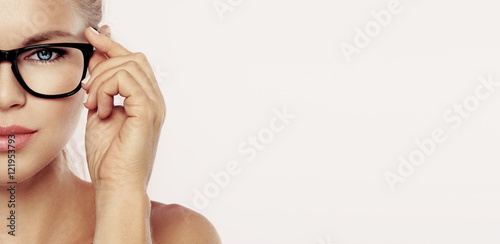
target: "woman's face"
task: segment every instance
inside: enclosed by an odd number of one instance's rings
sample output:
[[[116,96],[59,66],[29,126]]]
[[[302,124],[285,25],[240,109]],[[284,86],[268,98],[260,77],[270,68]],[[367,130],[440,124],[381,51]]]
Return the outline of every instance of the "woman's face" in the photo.
[[[0,126],[16,125],[32,129],[37,131],[32,138],[30,142],[21,149],[15,151],[15,181],[20,182],[28,179],[50,163],[58,155],[69,140],[75,130],[81,113],[85,91],[81,89],[78,93],[70,97],[54,99],[44,99],[33,96],[23,89],[11,70],[11,62],[3,61],[0,64]],[[72,4],[72,0],[18,0],[14,1],[0,1],[0,50],[9,50],[23,47],[28,41],[31,45],[47,43],[88,43],[84,36],[84,30],[87,26]],[[7,161],[9,153],[2,151],[0,157],[0,172],[0,185],[9,181],[7,172],[8,168]],[[0,136],[0,140],[5,140],[5,136]],[[60,34],[54,34],[56,30]]]

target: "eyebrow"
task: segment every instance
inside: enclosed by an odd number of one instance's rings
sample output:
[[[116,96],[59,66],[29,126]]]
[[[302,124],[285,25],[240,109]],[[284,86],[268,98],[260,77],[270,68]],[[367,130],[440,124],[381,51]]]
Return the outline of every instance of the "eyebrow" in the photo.
[[[33,36],[27,39],[23,42],[23,46],[28,46],[39,43],[45,41],[49,40],[56,37],[74,37],[76,36],[68,32],[60,31],[48,31],[50,32],[41,33]]]

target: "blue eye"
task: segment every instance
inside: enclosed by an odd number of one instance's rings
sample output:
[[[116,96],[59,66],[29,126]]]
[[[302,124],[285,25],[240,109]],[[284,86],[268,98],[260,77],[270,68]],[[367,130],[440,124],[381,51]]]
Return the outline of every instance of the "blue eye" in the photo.
[[[26,59],[36,61],[42,62],[43,63],[48,62],[52,62],[64,57],[65,56],[67,52],[64,50],[57,49],[53,48],[41,48],[43,49],[38,49],[32,52],[26,58]]]
[[[41,60],[45,61],[50,60],[53,54],[53,52],[46,50],[42,50],[37,52],[37,57]]]

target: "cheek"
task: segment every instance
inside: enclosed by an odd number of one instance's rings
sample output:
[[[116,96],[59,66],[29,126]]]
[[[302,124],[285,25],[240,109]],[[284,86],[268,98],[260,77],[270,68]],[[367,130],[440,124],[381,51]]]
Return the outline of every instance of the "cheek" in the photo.
[[[51,163],[56,158],[72,136],[78,124],[83,112],[83,100],[84,94],[80,92],[69,98],[52,100],[41,100],[35,99],[27,102],[26,110],[29,108],[30,120],[23,124],[38,130],[33,140],[22,149],[16,153],[16,162],[24,167],[16,169],[16,179],[20,182],[25,180],[31,177]],[[6,175],[6,169],[0,169],[0,185],[9,180],[3,175]]]
[[[82,116],[83,104],[83,97],[84,93],[79,92],[73,96],[68,98],[51,101],[44,101],[43,107],[45,107],[40,123],[40,134],[43,138],[44,142],[52,145],[57,150],[61,150],[69,140],[73,134]]]
[[[58,132],[58,137],[70,138],[74,131],[82,115],[83,103],[83,93],[79,92],[70,98],[58,101],[51,106],[47,108],[47,115],[45,118],[47,128],[50,127],[50,130],[55,130],[54,133]]]

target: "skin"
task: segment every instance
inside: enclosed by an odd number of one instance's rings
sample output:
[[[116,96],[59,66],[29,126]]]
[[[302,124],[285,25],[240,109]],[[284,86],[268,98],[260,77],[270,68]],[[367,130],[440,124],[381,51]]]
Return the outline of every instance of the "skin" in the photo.
[[[91,59],[89,67],[90,76],[79,92],[71,97],[56,99],[43,99],[32,96],[21,87],[10,69],[11,62],[0,62],[0,125],[5,126],[14,124],[37,130],[37,134],[28,145],[16,152],[17,171],[16,214],[16,238],[7,234],[7,227],[0,232],[0,243],[221,243],[220,238],[211,223],[200,214],[176,204],[167,205],[150,200],[146,193],[162,125],[166,114],[164,100],[146,57],[140,53],[133,53],[109,38],[109,28],[105,26],[98,35],[92,31],[68,0],[26,0],[10,1],[0,0],[0,31],[7,34],[0,35],[0,50],[8,50],[23,47],[23,42],[38,34],[56,30],[67,32],[70,36],[54,36],[34,44],[66,42],[91,43],[97,50]],[[69,170],[67,162],[61,151],[74,132],[83,106],[89,109],[87,120],[85,143],[91,182],[82,181]],[[4,190],[0,194],[0,216],[7,218],[10,210],[7,205],[10,193]],[[7,167],[0,167],[0,188],[7,188]],[[113,106],[113,96],[118,94],[125,97],[124,106]],[[33,16],[40,16],[41,12],[51,17],[34,23]],[[0,152],[0,159],[7,159],[7,153]],[[84,104],[86,93],[89,97]]]

